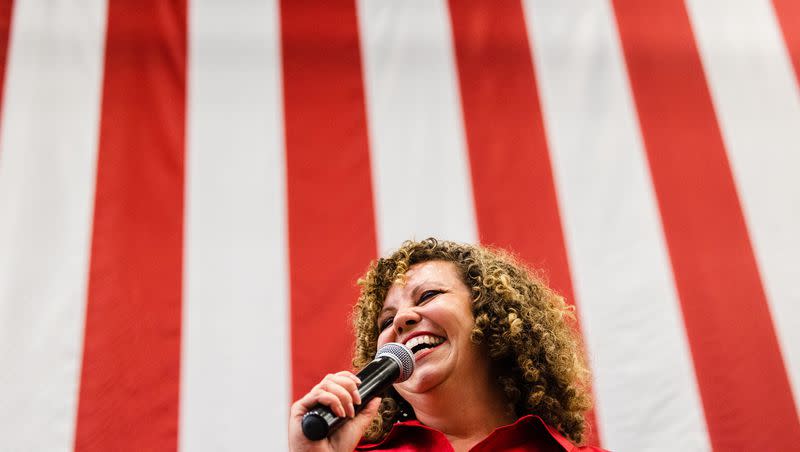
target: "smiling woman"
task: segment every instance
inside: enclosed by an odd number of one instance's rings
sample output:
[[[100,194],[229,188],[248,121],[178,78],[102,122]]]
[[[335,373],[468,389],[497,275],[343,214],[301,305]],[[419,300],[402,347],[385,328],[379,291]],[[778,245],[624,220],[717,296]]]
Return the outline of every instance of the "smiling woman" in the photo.
[[[290,424],[290,444],[297,450],[422,450],[600,450],[593,448],[575,448],[584,438],[586,427],[585,413],[589,408],[588,373],[575,329],[573,310],[535,274],[503,250],[432,239],[406,242],[390,256],[373,263],[359,283],[362,289],[354,313],[356,344],[354,366],[359,369],[371,361],[379,347],[390,342],[404,343],[415,354],[416,368],[408,380],[394,385],[378,404],[376,398],[344,428],[323,441],[307,442]],[[329,406],[343,415],[354,416],[353,404],[359,404],[356,379],[349,371],[328,376],[292,407],[292,419],[298,419],[317,402]]]

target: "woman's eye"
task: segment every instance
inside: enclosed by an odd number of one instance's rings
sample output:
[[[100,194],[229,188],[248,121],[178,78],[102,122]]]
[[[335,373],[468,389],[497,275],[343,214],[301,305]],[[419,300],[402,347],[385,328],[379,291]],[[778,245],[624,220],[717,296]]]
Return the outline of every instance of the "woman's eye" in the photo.
[[[393,320],[393,318],[391,317],[380,322],[379,326],[379,330],[382,331],[384,330],[392,324]]]
[[[443,292],[439,290],[428,290],[423,292],[420,296],[419,300],[419,304],[423,303],[433,298],[437,295]]]

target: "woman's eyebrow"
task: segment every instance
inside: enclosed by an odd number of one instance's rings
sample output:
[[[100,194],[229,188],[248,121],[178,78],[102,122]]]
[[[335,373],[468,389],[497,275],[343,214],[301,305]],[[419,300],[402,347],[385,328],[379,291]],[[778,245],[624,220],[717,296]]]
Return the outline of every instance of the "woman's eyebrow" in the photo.
[[[382,308],[377,317],[379,319],[386,313],[396,311],[396,309],[395,308],[390,306],[391,307],[386,307]]]
[[[435,279],[427,279],[419,282],[414,286],[410,293],[412,299],[416,299],[418,295],[422,290],[423,287],[431,286],[440,287],[444,287],[445,284]]]

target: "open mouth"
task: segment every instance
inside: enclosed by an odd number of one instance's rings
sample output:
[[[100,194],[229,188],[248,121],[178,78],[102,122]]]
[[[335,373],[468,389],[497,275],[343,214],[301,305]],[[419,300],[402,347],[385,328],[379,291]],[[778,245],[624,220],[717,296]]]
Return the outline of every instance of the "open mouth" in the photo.
[[[438,346],[443,343],[445,339],[441,337],[432,335],[420,335],[412,338],[404,344],[416,355],[420,352],[424,350],[434,348]]]

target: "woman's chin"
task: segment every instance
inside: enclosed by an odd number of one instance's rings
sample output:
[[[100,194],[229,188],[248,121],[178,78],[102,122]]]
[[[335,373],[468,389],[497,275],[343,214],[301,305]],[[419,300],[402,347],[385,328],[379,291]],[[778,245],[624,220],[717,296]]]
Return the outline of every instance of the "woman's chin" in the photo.
[[[400,385],[398,385],[401,391],[411,394],[424,394],[437,386],[443,379],[442,373],[434,368],[429,369],[425,368],[421,368],[416,370],[410,379]]]
[[[421,394],[431,390],[440,384],[446,379],[448,372],[448,359],[451,357],[443,352],[436,349],[426,350],[420,353],[420,355],[417,359],[416,367],[410,379],[398,386],[403,390],[413,394]]]

